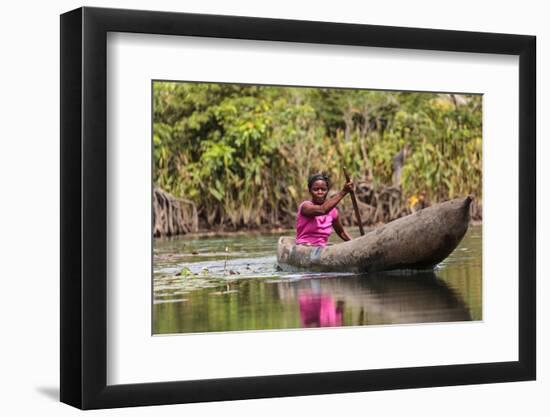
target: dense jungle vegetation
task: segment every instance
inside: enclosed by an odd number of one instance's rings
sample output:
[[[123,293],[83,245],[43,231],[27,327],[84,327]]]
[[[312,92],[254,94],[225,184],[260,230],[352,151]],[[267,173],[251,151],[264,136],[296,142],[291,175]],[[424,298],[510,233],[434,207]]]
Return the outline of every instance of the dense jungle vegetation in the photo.
[[[369,196],[387,189],[397,189],[401,209],[399,215],[410,212],[419,201],[428,204],[468,194],[473,194],[480,205],[482,197],[482,96],[407,92],[392,92],[349,89],[305,88],[195,83],[155,82],[153,92],[154,185],[175,197],[184,199],[193,206],[194,214],[203,229],[224,227],[229,230],[247,227],[271,227],[292,225],[298,204],[307,197],[307,177],[313,173],[323,171],[329,174],[335,190],[344,184],[342,167],[346,167],[362,191],[357,196],[367,206],[377,205]],[[399,184],[394,181],[394,157],[403,149],[407,149]],[[351,205],[346,199],[343,208]]]

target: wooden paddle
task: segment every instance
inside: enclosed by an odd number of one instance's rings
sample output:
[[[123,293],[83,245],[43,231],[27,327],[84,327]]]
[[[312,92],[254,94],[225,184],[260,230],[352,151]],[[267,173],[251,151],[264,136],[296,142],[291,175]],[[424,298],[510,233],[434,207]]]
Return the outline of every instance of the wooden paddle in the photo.
[[[355,214],[357,222],[358,222],[359,230],[361,235],[365,234],[362,223],[359,211],[358,205],[354,191],[352,190],[350,193]],[[350,178],[345,167],[343,167],[344,174],[347,182],[350,182]]]

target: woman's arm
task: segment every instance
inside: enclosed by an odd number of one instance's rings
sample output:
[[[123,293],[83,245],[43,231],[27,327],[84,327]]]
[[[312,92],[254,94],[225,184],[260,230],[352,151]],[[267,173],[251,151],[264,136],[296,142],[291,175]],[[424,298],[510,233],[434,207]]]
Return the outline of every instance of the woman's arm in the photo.
[[[325,201],[322,205],[317,205],[311,202],[307,202],[302,205],[301,210],[302,214],[307,217],[311,217],[328,214],[345,196],[347,194],[353,189],[353,182],[350,181],[344,185],[343,189],[335,195],[329,199]]]
[[[338,215],[333,221],[333,227],[335,231],[342,240],[347,241],[352,240],[352,238],[343,227],[340,221]]]

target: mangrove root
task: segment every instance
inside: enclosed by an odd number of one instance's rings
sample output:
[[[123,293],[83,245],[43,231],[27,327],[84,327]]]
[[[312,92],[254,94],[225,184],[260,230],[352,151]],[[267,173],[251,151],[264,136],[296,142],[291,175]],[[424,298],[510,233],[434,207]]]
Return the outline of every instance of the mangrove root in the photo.
[[[197,210],[195,204],[188,200],[174,197],[156,186],[153,191],[153,233],[154,237],[170,236],[198,231],[198,219]]]

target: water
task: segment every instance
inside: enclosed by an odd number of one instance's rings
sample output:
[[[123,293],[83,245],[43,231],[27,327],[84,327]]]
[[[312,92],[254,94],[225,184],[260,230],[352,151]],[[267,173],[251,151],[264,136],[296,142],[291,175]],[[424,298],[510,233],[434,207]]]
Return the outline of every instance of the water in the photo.
[[[407,271],[361,274],[337,273],[285,273],[276,270],[276,248],[279,235],[243,235],[220,238],[201,238],[189,236],[172,239],[157,239],[154,244],[153,311],[153,333],[161,334],[279,329],[311,327],[372,325],[410,323],[425,323],[482,320],[482,226],[471,226],[462,242],[452,254],[432,271],[411,272]],[[340,239],[333,235],[330,242],[337,243]]]

